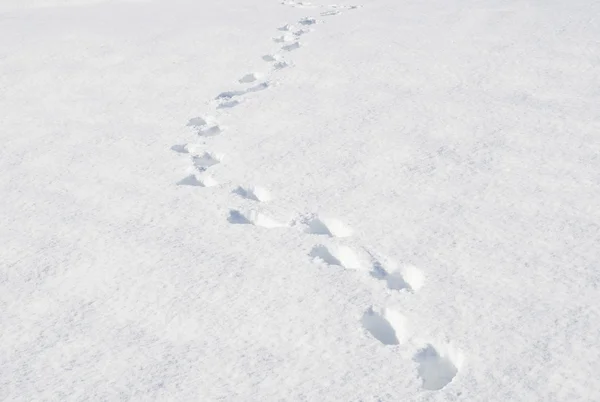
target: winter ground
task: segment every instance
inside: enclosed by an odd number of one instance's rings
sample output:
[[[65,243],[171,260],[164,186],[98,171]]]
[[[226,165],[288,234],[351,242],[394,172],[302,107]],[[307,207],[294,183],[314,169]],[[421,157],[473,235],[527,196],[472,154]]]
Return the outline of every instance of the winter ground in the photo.
[[[564,1],[370,0],[311,6],[275,0],[168,1],[0,0],[0,400],[356,401],[598,401],[600,361],[600,155],[600,3],[592,0]]]

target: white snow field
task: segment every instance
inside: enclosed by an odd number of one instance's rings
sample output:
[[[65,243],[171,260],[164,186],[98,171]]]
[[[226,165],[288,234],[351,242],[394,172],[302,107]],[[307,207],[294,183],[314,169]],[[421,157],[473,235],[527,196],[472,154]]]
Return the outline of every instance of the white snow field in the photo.
[[[0,0],[0,401],[600,401],[600,61],[600,2],[593,0],[340,0],[337,4],[271,0],[105,0]]]

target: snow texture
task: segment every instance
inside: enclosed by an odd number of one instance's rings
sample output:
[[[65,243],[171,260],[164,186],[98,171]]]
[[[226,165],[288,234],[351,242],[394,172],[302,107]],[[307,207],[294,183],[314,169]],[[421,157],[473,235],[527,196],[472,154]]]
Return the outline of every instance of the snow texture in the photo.
[[[107,401],[119,400],[232,401],[600,401],[600,337],[600,30],[598,1],[436,0],[421,1],[371,0],[333,4],[290,0],[171,0],[0,0],[0,400]]]

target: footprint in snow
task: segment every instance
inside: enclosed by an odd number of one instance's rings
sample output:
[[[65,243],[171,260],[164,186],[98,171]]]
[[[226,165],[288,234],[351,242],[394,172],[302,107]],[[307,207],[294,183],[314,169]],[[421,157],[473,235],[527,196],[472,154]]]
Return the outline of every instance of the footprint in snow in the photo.
[[[318,245],[313,248],[309,254],[313,259],[314,262],[320,263],[324,263],[331,266],[340,266],[347,269],[356,270],[360,270],[364,269],[364,264],[356,252],[349,247],[341,245],[337,245],[329,247],[322,245]]]
[[[285,0],[280,3],[283,5],[299,8],[316,8],[319,6],[313,4],[309,2],[300,2],[289,0]]]
[[[211,118],[196,117],[191,119],[186,126],[192,127],[196,130],[198,135],[206,137],[214,136],[218,135],[222,133],[224,129],[220,125],[213,122]]]
[[[371,276],[379,280],[384,281],[389,289],[402,291],[415,292],[422,288],[425,278],[421,270],[411,265],[406,265],[401,268],[398,267],[396,263],[389,261],[384,265],[378,260],[374,260],[372,267]]]
[[[247,92],[243,90],[237,90],[235,91],[228,91],[222,92],[214,99],[217,100],[227,100],[231,99],[235,97],[244,95]]]
[[[239,97],[249,93],[261,91],[266,89],[270,87],[271,83],[268,81],[263,82],[250,87],[244,90],[228,91],[220,93],[215,99],[216,100],[227,102],[231,102],[234,100],[233,98]],[[251,82],[249,75],[243,77],[243,79],[247,78],[249,80],[246,82]],[[253,75],[254,79],[257,76]]]
[[[282,59],[283,58],[279,55],[268,54],[263,56],[262,57],[262,58],[264,61],[271,62],[281,61]]]
[[[190,174],[183,179],[178,182],[177,181],[177,185],[191,186],[206,187],[212,187],[218,185],[218,183],[215,179],[208,175],[204,174],[200,175],[196,174]]]
[[[298,21],[299,24],[306,26],[314,25],[319,23],[322,22],[313,17],[306,17]]]
[[[327,217],[321,217],[313,215],[303,219],[303,223],[308,226],[305,230],[306,233],[321,235],[326,235],[332,237],[348,237],[353,234],[353,230],[348,226],[338,219]]]
[[[273,41],[277,43],[281,43],[290,42],[295,40],[295,36],[286,34],[278,37],[273,38]]]
[[[271,83],[267,81],[261,83],[251,87],[246,90],[247,93],[257,92],[262,91],[269,88],[271,85]]]
[[[230,210],[228,221],[233,224],[249,224],[260,227],[268,228],[272,228],[287,227],[288,225],[279,222],[269,216],[254,210],[246,212],[242,212],[237,210]]]
[[[396,345],[404,343],[408,339],[407,324],[406,317],[393,309],[375,309],[371,306],[363,315],[361,321],[364,329],[368,331],[371,335],[385,345]]]
[[[270,192],[266,189],[262,187],[258,186],[254,186],[244,187],[240,186],[232,192],[246,199],[252,200],[260,202],[266,202],[272,199]]]
[[[294,32],[293,34],[295,37],[299,37],[312,31],[309,29],[301,29],[299,30]]]
[[[227,101],[220,103],[217,107],[217,109],[229,109],[234,107],[240,104],[241,102],[237,100],[230,100],[232,101]]]
[[[210,167],[218,164],[223,160],[223,156],[224,155],[210,152],[204,152],[203,154],[197,155],[192,156],[192,161],[194,166],[200,171],[205,171]]]
[[[431,344],[427,344],[414,355],[413,360],[418,363],[418,374],[422,381],[423,388],[427,390],[440,390],[451,382],[457,374],[464,360],[462,354],[450,346],[436,347]]]
[[[300,48],[301,46],[300,42],[294,42],[294,43],[287,45],[283,46],[282,49],[283,50],[289,52],[293,51]]]
[[[238,80],[241,83],[251,83],[258,80],[262,78],[262,74],[253,72],[254,73],[248,73]]]

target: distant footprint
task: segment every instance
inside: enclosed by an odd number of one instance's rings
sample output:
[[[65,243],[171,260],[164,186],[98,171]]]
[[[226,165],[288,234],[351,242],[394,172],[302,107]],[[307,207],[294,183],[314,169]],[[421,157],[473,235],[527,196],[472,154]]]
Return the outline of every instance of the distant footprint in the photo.
[[[206,187],[213,187],[219,184],[215,179],[210,176],[206,175],[200,175],[192,174],[187,176],[183,179],[178,182],[177,185],[193,186]]]
[[[211,118],[196,117],[191,119],[186,126],[192,127],[197,130],[197,134],[200,136],[204,136],[209,137],[218,135],[222,133],[223,129],[220,125],[213,122]]]
[[[413,360],[418,363],[418,372],[419,376],[422,380],[422,385],[424,389],[431,390],[440,390],[448,384],[454,379],[458,372],[463,360],[462,354],[450,347],[437,348],[430,344],[428,344],[416,353]]]
[[[279,31],[288,32],[290,32],[294,30],[295,28],[294,26],[290,24],[287,24],[283,26],[278,28]]]
[[[220,103],[217,107],[217,109],[229,109],[234,107],[240,104],[241,102],[237,100],[228,100],[230,101],[225,101]]]
[[[348,226],[342,222],[334,218],[313,216],[306,219],[305,222],[307,226],[306,232],[311,234],[326,235],[332,237],[348,237],[353,234],[353,230]]]
[[[228,218],[228,222],[235,224],[251,224],[255,226],[267,228],[273,228],[286,227],[287,225],[279,222],[268,216],[262,213],[253,210],[245,213],[241,212],[237,210],[230,210],[230,214]]]
[[[251,87],[246,90],[247,93],[257,92],[262,91],[269,88],[271,84],[269,81],[266,81]]]
[[[392,262],[388,262],[386,267],[379,261],[377,259],[373,264],[373,268],[370,275],[375,278],[386,282],[388,288],[394,290],[405,290],[411,292],[415,292],[422,288],[425,279],[423,273],[417,268],[411,265],[407,265],[399,269],[396,264]]]
[[[210,167],[220,163],[223,159],[223,155],[215,153],[207,152],[202,153],[204,154],[193,156],[192,161],[194,165],[198,170],[203,171]]]
[[[289,63],[285,62],[281,61],[283,62],[278,62],[273,65],[274,69],[276,70],[280,70],[284,68],[289,67],[290,65]]]
[[[358,270],[362,270],[364,267],[363,263],[358,255],[351,248],[342,245],[329,247],[329,248],[323,245],[316,245],[311,251],[309,255],[312,257],[315,262],[323,262],[330,265],[340,266],[347,269]]]
[[[240,186],[232,192],[239,195],[244,198],[256,201],[262,202],[266,202],[272,199],[270,192],[266,189],[262,187],[257,186],[245,187]]]
[[[319,23],[320,21],[313,17],[306,17],[298,21],[299,24],[306,26],[314,25]]]
[[[364,314],[361,321],[364,328],[375,338],[385,345],[397,345],[405,342],[408,337],[407,332],[407,320],[402,314],[390,309],[386,309],[374,310],[372,306]]]
[[[262,78],[262,74],[256,73],[248,73],[238,80],[241,83],[249,83],[253,82]]]
[[[278,55],[268,54],[263,56],[262,55],[262,59],[265,61],[270,62],[282,61],[282,57]]]
[[[300,42],[294,42],[294,43],[282,47],[282,50],[290,52],[294,50],[299,49],[301,46]]]
[[[218,100],[223,100],[223,99],[227,100],[231,99],[235,97],[244,95],[247,92],[243,90],[238,90],[236,91],[226,91],[219,94],[215,99]]]
[[[200,136],[209,137],[216,136],[222,133],[223,132],[223,128],[221,126],[217,125],[212,125],[214,126],[208,126],[199,130],[198,135]]]
[[[277,43],[281,43],[290,42],[294,40],[295,40],[295,36],[291,35],[284,35],[277,37],[273,38],[273,41]]]
[[[293,33],[295,37],[299,37],[312,31],[309,29],[301,29]]]

